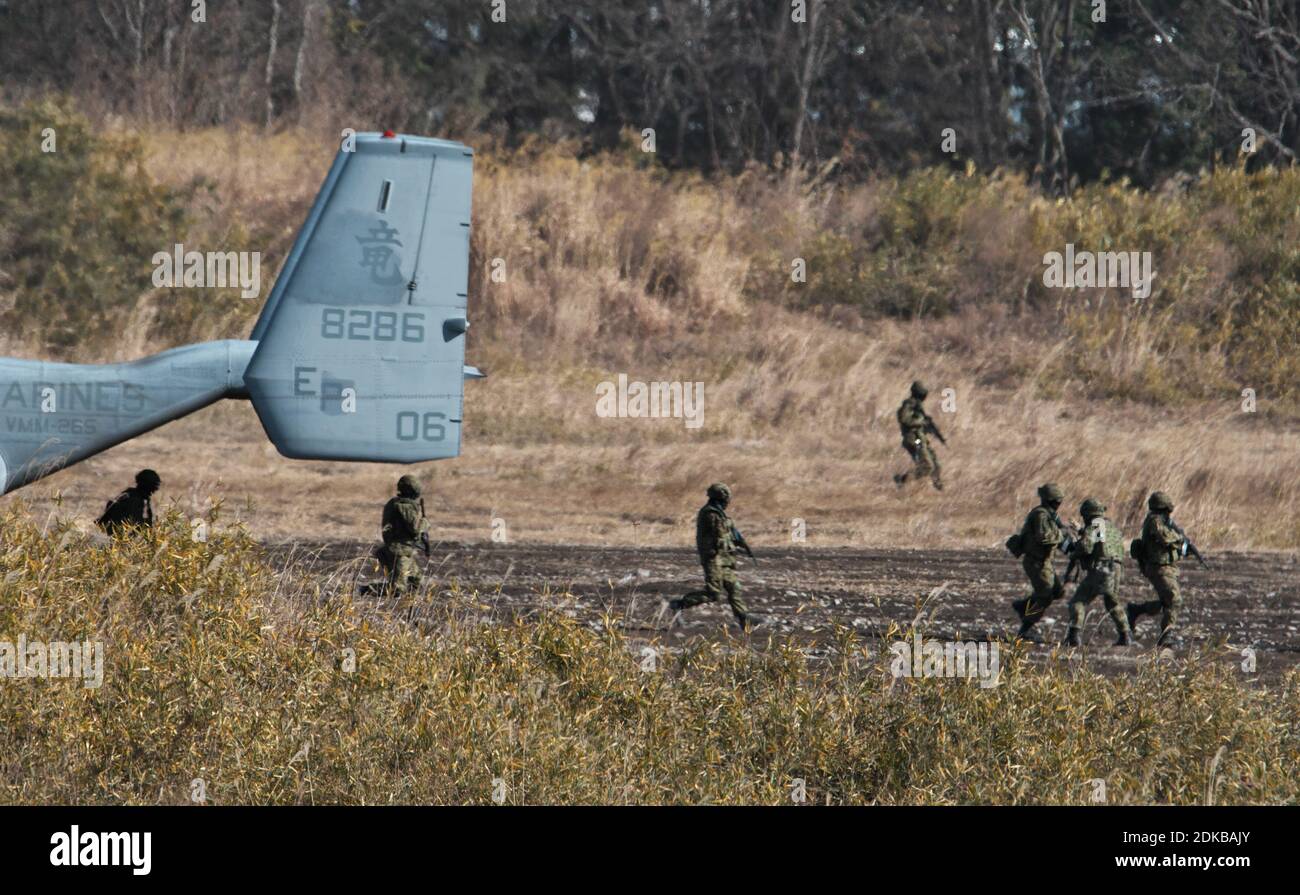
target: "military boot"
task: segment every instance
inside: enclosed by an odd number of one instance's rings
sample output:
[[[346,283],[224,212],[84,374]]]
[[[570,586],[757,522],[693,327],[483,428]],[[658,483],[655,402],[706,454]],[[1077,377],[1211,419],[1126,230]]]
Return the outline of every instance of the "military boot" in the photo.
[[[1063,642],[1063,646],[1074,647],[1081,646],[1078,627],[1070,626],[1067,630],[1066,636]]]
[[[1046,606],[1040,606],[1030,597],[1023,601],[1024,608],[1021,612],[1021,625],[1018,637],[1029,642],[1040,644],[1044,642],[1041,637],[1032,631],[1033,627],[1043,618]]]
[[[1125,614],[1130,635],[1136,631],[1136,621],[1144,614],[1139,604],[1128,604],[1125,608]]]
[[[1122,611],[1117,606],[1109,612],[1117,631],[1117,639],[1114,646],[1131,646],[1133,642],[1131,631],[1131,626],[1127,623],[1126,612]]]
[[[1017,636],[1018,638],[1027,642],[1038,644],[1042,644],[1044,642],[1041,636],[1033,630],[1034,622],[1023,622]]]
[[[1180,612],[1181,603],[1176,599],[1170,604],[1165,604],[1161,601],[1152,601],[1160,606],[1160,625],[1159,646],[1176,646],[1174,634]]]

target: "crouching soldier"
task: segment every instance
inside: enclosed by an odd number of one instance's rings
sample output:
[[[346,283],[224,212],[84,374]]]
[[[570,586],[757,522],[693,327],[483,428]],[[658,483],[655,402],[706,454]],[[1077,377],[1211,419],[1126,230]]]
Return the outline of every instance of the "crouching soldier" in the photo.
[[[417,560],[417,551],[422,547],[428,552],[427,522],[420,487],[415,478],[404,474],[397,483],[397,495],[389,500],[383,509],[381,533],[383,544],[375,554],[387,573],[387,589],[389,594],[409,595],[422,584],[422,573]]]
[[[748,612],[740,594],[740,587],[736,575],[736,550],[742,550],[752,557],[751,551],[726,511],[731,495],[729,488],[723,483],[714,483],[707,488],[707,502],[697,514],[696,544],[705,579],[705,588],[693,591],[668,603],[668,609],[675,614],[687,608],[705,603],[715,603],[725,598],[728,603],[741,630],[746,632],[759,623],[759,619]]]
[[[133,529],[153,527],[154,517],[151,502],[152,495],[158,491],[161,485],[161,479],[157,472],[151,469],[142,469],[135,475],[135,486],[128,488],[107,503],[103,513],[95,522],[110,535],[122,534]]]
[[[1131,628],[1136,629],[1136,622],[1145,615],[1161,613],[1161,630],[1157,645],[1166,645],[1182,604],[1179,586],[1179,571],[1177,565],[1187,551],[1186,538],[1172,521],[1171,516],[1174,507],[1171,499],[1166,493],[1158,491],[1150,495],[1148,502],[1149,512],[1144,522],[1140,538],[1135,540],[1131,546],[1131,553],[1139,563],[1141,572],[1152,585],[1157,595],[1157,599],[1127,606],[1127,616]]]
[[[1072,545],[1072,536],[1057,514],[1064,495],[1055,483],[1046,483],[1038,488],[1040,504],[1028,513],[1020,532],[1010,537],[1006,544],[1013,556],[1022,558],[1022,565],[1033,590],[1027,598],[1014,601],[1012,605],[1022,622],[1018,635],[1022,639],[1038,643],[1043,642],[1032,630],[1050,604],[1063,594],[1063,585],[1053,565],[1053,552],[1057,549],[1068,550]]]
[[[1080,632],[1084,624],[1088,604],[1099,595],[1118,632],[1117,646],[1131,645],[1131,632],[1127,617],[1118,600],[1124,550],[1123,535],[1119,528],[1105,516],[1106,507],[1093,498],[1088,498],[1079,509],[1084,521],[1084,528],[1071,553],[1071,558],[1082,566],[1084,574],[1069,603],[1069,625],[1064,643],[1068,646],[1080,646]]]

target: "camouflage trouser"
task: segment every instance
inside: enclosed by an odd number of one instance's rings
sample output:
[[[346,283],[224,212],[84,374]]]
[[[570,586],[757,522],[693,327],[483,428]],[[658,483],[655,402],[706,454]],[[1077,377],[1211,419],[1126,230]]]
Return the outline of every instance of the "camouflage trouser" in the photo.
[[[407,595],[415,591],[422,582],[422,572],[418,563],[415,547],[403,544],[389,544],[379,550],[377,555],[387,574],[386,587],[390,595],[398,594]]]
[[[706,588],[689,592],[680,599],[681,607],[686,608],[706,603],[715,603],[725,598],[738,620],[743,621],[747,613],[747,609],[740,596],[741,589],[736,576],[735,557],[730,555],[719,555],[702,561]]]
[[[900,477],[900,481],[907,481],[911,479],[919,479],[929,476],[934,483],[940,483],[941,471],[939,462],[926,434],[922,432],[915,435],[904,436],[902,444],[913,460],[914,468]]]
[[[1161,633],[1160,638],[1162,642],[1175,623],[1182,604],[1178,581],[1179,574],[1177,566],[1172,564],[1164,565],[1143,564],[1141,568],[1142,573],[1152,584],[1159,598],[1130,606],[1130,611],[1135,621],[1145,615],[1161,612]]]
[[[1033,589],[1026,601],[1023,626],[1026,630],[1041,619],[1043,613],[1051,603],[1063,594],[1063,585],[1054,567],[1050,556],[1040,559],[1032,557],[1027,554],[1022,558],[1022,566]]]
[[[1119,564],[1099,563],[1087,572],[1077,587],[1069,603],[1070,622],[1068,626],[1076,631],[1083,629],[1088,604],[1098,596],[1102,596],[1104,606],[1115,625],[1118,633],[1122,635],[1128,632],[1127,616],[1119,601],[1118,596],[1122,570]]]

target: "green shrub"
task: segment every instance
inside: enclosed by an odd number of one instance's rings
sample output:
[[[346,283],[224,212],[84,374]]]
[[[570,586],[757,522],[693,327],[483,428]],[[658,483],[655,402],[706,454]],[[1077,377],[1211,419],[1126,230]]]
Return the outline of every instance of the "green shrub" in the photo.
[[[867,317],[940,317],[957,312],[1017,321],[1015,325],[1049,345],[1070,339],[1048,374],[1057,382],[1081,382],[1089,396],[1165,403],[1220,397],[1249,386],[1276,399],[1300,394],[1300,170],[1247,172],[1233,167],[1209,174],[1186,190],[1148,193],[1125,182],[1095,183],[1077,191],[1070,201],[1047,200],[1010,175],[923,170],[896,180],[840,189],[866,194],[872,201],[842,200],[828,208],[820,228],[805,236],[809,282],[784,286],[789,302],[797,306],[846,306]],[[1043,284],[1045,252],[1064,252],[1068,242],[1078,251],[1151,252],[1156,275],[1150,296],[1137,300],[1130,288],[1054,289]]]
[[[0,292],[13,296],[3,319],[14,335],[40,341],[60,355],[76,346],[110,344],[143,294],[152,289],[152,256],[183,239],[186,193],[155,184],[144,169],[142,148],[136,139],[98,132],[65,101],[46,100],[0,111],[0,235]],[[53,151],[45,152],[47,138],[53,138]]]

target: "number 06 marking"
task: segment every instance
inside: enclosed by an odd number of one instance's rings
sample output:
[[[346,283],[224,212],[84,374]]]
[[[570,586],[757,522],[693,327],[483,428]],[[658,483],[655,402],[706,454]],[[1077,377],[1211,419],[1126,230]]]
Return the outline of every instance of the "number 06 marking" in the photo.
[[[396,415],[396,436],[398,440],[405,441],[421,440],[438,442],[444,440],[446,435],[446,414],[439,412],[427,412],[422,415],[414,411],[402,411]]]

